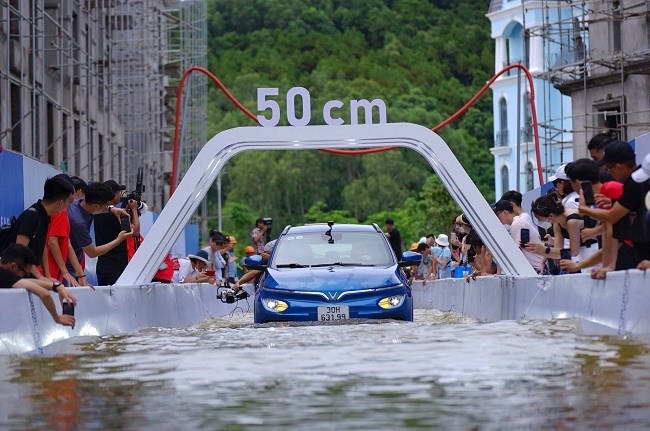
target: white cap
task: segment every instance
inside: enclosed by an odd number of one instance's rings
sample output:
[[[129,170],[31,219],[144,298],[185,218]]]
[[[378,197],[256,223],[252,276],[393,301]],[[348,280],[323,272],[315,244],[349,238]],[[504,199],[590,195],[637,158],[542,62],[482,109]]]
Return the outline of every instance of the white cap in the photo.
[[[449,244],[449,240],[447,235],[445,234],[441,234],[437,237],[436,242],[436,243],[444,247],[448,246]]]
[[[419,243],[427,243],[427,238],[425,237],[421,237],[418,242]]]
[[[641,167],[632,173],[631,176],[634,181],[638,183],[642,183],[650,179],[650,153],[645,156],[645,157],[641,165]]]
[[[555,174],[550,177],[549,177],[548,181],[552,182],[558,179],[563,180],[569,180],[568,176],[566,175],[565,170],[566,164],[565,164],[561,166],[556,170]]]

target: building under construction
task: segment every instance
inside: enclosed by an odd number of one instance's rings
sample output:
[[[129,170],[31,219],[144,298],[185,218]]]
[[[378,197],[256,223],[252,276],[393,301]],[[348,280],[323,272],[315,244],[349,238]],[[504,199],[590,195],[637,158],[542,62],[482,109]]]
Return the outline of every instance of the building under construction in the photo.
[[[495,144],[491,151],[495,158],[496,195],[514,188],[524,192],[539,186],[537,169],[541,169],[544,181],[561,165],[577,158],[588,157],[587,144],[593,135],[606,128],[615,130],[621,140],[630,140],[650,131],[650,2],[634,0],[586,0],[582,1],[534,0],[492,0],[487,16],[492,24],[492,36],[495,40],[495,72],[509,65],[521,63],[532,73],[540,139],[541,164],[535,160],[532,121],[529,103],[532,90],[526,79],[511,69],[493,84],[494,104]]]
[[[0,0],[0,98],[3,108],[0,112],[0,141],[3,147],[51,165],[64,172],[94,181],[116,180],[134,190],[138,168],[143,168],[145,191],[143,198],[153,210],[160,211],[167,197],[172,168],[172,151],[176,93],[180,77],[189,66],[206,66],[207,38],[205,0]],[[185,84],[183,120],[183,156],[180,167],[189,165],[206,140],[207,78],[193,75]]]
[[[574,152],[577,157],[588,156],[586,145],[593,135],[606,128],[616,131],[621,140],[630,140],[650,131],[650,3],[646,1],[630,0],[605,1],[592,0],[571,3],[572,14],[571,21],[552,22],[552,14],[549,12],[549,23],[542,30],[548,45],[558,44],[563,54],[559,59],[549,58],[548,68],[545,77],[564,94],[572,97],[573,136]],[[584,54],[575,49],[581,43],[585,43]],[[568,55],[573,58],[573,62],[562,61]]]

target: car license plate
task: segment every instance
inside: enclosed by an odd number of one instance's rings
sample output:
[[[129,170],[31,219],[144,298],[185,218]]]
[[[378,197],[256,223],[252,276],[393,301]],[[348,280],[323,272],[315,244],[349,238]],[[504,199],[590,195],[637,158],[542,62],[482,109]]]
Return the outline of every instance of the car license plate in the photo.
[[[349,306],[345,305],[341,305],[339,306],[321,306],[317,307],[318,317],[318,321],[337,321],[346,320],[350,318],[349,313]]]

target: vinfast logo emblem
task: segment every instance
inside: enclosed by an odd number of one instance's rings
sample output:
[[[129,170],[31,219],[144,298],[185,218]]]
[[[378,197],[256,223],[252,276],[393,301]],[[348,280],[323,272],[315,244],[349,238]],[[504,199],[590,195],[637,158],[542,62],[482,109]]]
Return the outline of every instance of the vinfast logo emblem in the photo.
[[[327,292],[328,297],[329,295],[330,301],[336,301],[339,295],[339,292]]]

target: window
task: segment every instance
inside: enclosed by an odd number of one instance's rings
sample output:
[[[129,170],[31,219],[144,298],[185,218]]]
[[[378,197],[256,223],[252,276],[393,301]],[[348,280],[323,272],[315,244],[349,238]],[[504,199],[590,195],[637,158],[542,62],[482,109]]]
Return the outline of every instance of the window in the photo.
[[[505,193],[506,191],[510,190],[509,183],[509,170],[508,168],[505,164],[501,169],[501,194]]]
[[[498,136],[499,138],[497,144],[499,146],[508,146],[508,132],[507,109],[507,103],[506,99],[502,97],[499,102],[499,114],[500,128]]]
[[[522,142],[531,142],[533,139],[533,123],[531,103],[530,93],[526,92],[523,97],[524,115],[524,127],[522,131]]]
[[[525,168],[526,182],[526,191],[530,191],[533,190],[534,186],[534,177],[533,173],[534,169],[532,164],[529,160],[526,164]]]
[[[622,106],[624,105],[624,101],[622,97],[613,98],[610,95],[606,100],[596,101],[593,105],[593,125],[598,129],[611,129],[617,131],[618,135],[624,140],[625,134],[622,125],[624,124],[625,120],[624,114],[622,114]]]

